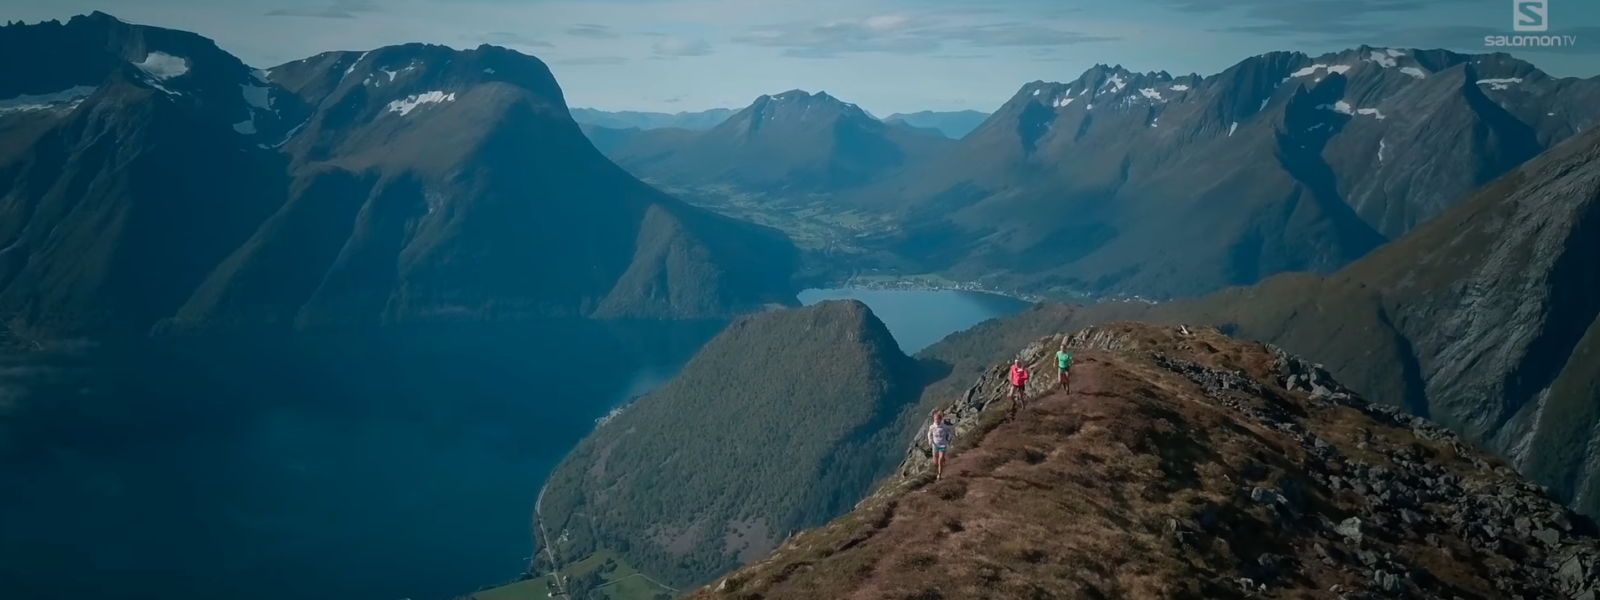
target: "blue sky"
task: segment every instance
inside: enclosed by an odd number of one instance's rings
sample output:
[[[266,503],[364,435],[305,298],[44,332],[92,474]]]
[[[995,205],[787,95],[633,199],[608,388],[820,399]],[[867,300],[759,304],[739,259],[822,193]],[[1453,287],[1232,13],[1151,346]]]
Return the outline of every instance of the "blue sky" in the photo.
[[[1299,50],[1314,54],[1361,45],[1437,48],[1484,53],[1483,35],[1512,34],[1512,0],[431,0],[99,0],[0,0],[0,15],[32,22],[102,9],[126,20],[199,32],[255,66],[271,66],[327,50],[357,50],[415,41],[470,47],[489,42],[536,55],[550,63],[572,106],[671,112],[746,105],[756,96],[795,88],[826,91],[881,115],[919,110],[994,109],[1026,82],[1072,80],[1095,63],[1120,64],[1137,71],[1213,74],[1248,56],[1274,50]],[[1550,0],[1550,34],[1578,35],[1578,45],[1561,53],[1518,53],[1555,76],[1600,76],[1600,0]]]

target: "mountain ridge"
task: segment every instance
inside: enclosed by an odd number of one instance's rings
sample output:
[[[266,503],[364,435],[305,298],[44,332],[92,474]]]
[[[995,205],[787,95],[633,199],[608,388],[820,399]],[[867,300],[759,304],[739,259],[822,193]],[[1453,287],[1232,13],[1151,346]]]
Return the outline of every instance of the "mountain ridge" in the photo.
[[[1030,82],[981,126],[938,157],[861,191],[851,204],[899,214],[905,226],[877,238],[877,246],[921,261],[924,270],[1034,293],[1136,294],[1159,299],[1198,295],[1288,271],[1331,272],[1438,214],[1490,180],[1594,122],[1600,79],[1554,79],[1507,55],[1363,47],[1316,57],[1286,51],[1255,56],[1211,77],[1134,72],[1099,64],[1069,83]],[[1183,248],[1182,252],[1152,253],[1152,248]]]
[[[944,479],[932,478],[925,440],[914,440],[899,473],[849,514],[792,537],[769,557],[691,593],[689,598],[1046,597],[1114,597],[1243,598],[1269,593],[1331,598],[1370,595],[1587,597],[1600,583],[1590,566],[1599,554],[1593,525],[1546,497],[1543,491],[1429,422],[1368,403],[1310,363],[1274,348],[1230,339],[1216,330],[1119,323],[1040,339],[1017,355],[1032,365],[1063,342],[1079,356],[1071,395],[1039,381],[1024,417],[1008,420],[1003,364],[994,366],[960,399],[942,407],[959,419]]]
[[[0,148],[0,305],[13,333],[23,336],[201,334],[232,330],[354,328],[428,322],[540,319],[554,317],[706,319],[797,301],[790,277],[797,251],[778,232],[693,208],[635,179],[600,155],[571,119],[558,83],[539,59],[487,44],[468,51],[414,43],[363,52],[329,52],[264,70],[251,69],[201,36],[123,22],[100,12],[61,23],[0,28],[0,46],[67,44],[55,67],[25,73],[79,73],[78,80],[8,78],[9,108],[0,111],[0,131],[23,131]],[[101,131],[119,131],[120,149],[105,148]],[[73,94],[33,98],[63,85]]]

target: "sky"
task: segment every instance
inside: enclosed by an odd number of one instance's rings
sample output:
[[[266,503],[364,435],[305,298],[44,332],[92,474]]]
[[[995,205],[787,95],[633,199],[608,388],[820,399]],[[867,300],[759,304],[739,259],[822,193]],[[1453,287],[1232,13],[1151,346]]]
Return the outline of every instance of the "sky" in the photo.
[[[270,67],[328,50],[363,50],[400,43],[427,42],[468,49],[487,42],[536,56],[549,63],[572,107],[673,112],[746,106],[759,95],[798,89],[827,92],[879,115],[926,110],[994,110],[1030,80],[1070,81],[1095,64],[1121,65],[1134,71],[1215,74],[1249,56],[1277,50],[1297,50],[1313,55],[1362,45],[1486,52],[1485,35],[1513,35],[1514,3],[1521,0],[452,0],[0,0],[0,18],[37,22],[101,10],[131,22],[195,31],[256,67]],[[1577,44],[1554,52],[1512,52],[1556,76],[1600,76],[1600,0],[1548,0],[1549,35],[1576,35]]]

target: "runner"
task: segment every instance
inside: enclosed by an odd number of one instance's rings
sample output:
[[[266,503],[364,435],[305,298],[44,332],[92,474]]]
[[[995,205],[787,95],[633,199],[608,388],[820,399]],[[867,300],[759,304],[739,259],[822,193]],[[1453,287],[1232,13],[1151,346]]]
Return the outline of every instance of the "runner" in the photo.
[[[1064,340],[1056,355],[1058,367],[1058,380],[1060,387],[1070,393],[1070,384],[1069,380],[1071,363],[1073,358],[1072,354],[1066,352],[1066,343]]]
[[[1025,389],[1029,374],[1026,368],[1020,363],[1020,359],[1014,359],[1013,364],[1010,369],[1011,395],[1013,402],[1013,406],[1011,416],[1015,417],[1026,397]]]
[[[933,422],[927,433],[928,440],[932,448],[936,469],[936,480],[942,478],[942,463],[953,433],[950,424],[943,419],[942,413],[936,411],[933,416]]]

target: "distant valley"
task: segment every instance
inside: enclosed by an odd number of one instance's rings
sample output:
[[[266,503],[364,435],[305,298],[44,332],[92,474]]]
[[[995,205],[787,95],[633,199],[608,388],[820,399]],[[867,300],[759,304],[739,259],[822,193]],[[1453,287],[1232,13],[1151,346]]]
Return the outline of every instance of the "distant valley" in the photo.
[[[793,91],[761,98],[717,127],[706,131],[657,130],[602,143],[607,154],[624,168],[701,206],[774,225],[811,250],[832,255],[808,261],[840,278],[872,270],[980,282],[993,288],[1068,298],[1124,296],[1171,299],[1254,283],[1281,272],[1332,272],[1456,205],[1479,187],[1593,124],[1600,109],[1600,79],[1560,79],[1506,55],[1467,55],[1441,51],[1364,47],[1316,57],[1286,52],[1251,57],[1215,76],[1136,73],[1103,64],[1066,83],[1032,82],[958,142],[916,134],[921,127],[884,127],[845,100]]]

